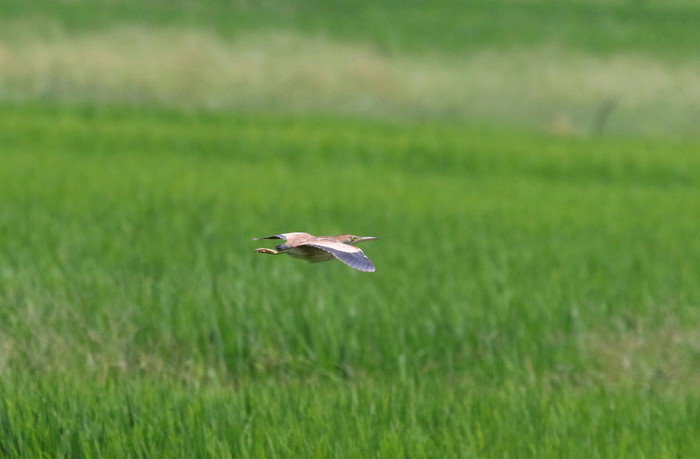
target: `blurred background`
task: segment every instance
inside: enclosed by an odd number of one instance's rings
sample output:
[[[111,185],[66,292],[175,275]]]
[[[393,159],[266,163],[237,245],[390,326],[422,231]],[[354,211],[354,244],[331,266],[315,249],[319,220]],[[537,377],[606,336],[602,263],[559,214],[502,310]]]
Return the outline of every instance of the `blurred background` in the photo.
[[[201,110],[230,110],[239,112],[312,113],[398,119],[441,120],[498,125],[562,134],[610,133],[657,136],[697,136],[700,116],[700,26],[700,12],[693,0],[495,0],[414,2],[410,1],[339,1],[157,0],[39,1],[1,0],[0,5],[0,101],[22,103],[44,101],[78,104],[156,105]]]

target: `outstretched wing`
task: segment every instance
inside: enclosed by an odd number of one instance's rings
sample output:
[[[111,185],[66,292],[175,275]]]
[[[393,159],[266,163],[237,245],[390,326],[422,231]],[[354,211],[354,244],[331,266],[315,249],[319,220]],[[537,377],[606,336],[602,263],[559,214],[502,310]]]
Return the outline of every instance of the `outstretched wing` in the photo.
[[[361,249],[354,246],[337,242],[327,241],[315,242],[305,243],[303,245],[319,249],[329,253],[340,261],[357,270],[365,272],[374,272],[375,268],[371,261],[366,256]]]
[[[272,239],[276,239],[287,240],[290,238],[301,235],[310,236],[308,233],[298,232],[294,232],[290,233],[285,233],[274,235],[263,237],[253,238],[253,240]]]

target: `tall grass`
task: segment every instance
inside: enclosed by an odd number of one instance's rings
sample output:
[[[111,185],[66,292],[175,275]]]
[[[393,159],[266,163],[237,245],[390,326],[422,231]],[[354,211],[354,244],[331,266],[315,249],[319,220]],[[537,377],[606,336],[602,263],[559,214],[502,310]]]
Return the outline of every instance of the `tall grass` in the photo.
[[[698,403],[646,393],[595,391],[579,393],[562,390],[538,393],[515,388],[472,390],[468,388],[431,384],[351,384],[331,386],[327,384],[275,384],[259,383],[231,389],[214,386],[185,388],[166,382],[131,381],[119,384],[67,386],[64,382],[49,384],[34,381],[26,383],[21,391],[9,390],[6,381],[0,382],[0,448],[6,457],[26,457],[41,454],[78,456],[263,457],[360,457],[401,456],[424,457],[499,457],[516,454],[522,457],[566,456],[667,457],[697,454]]]
[[[440,126],[122,110],[5,107],[0,116],[2,139],[0,242],[0,433],[4,455],[195,455],[460,455],[499,456],[517,451],[528,456],[593,454],[623,456],[682,455],[697,453],[698,319],[700,248],[694,235],[698,217],[696,144],[542,137]],[[250,237],[294,229],[327,234],[350,232],[382,237],[364,248],[378,268],[375,274],[358,273],[339,263],[314,264],[255,255]]]
[[[521,2],[356,2],[355,8],[323,2],[98,2],[23,2],[0,0],[0,369],[0,455],[4,457],[403,457],[696,457],[699,453],[700,260],[697,140],[650,139],[650,134],[695,134],[697,8],[690,2],[525,1]],[[380,236],[362,247],[378,268],[371,274],[357,272],[338,262],[317,264],[255,254],[255,237],[284,231]],[[642,134],[642,138],[578,135],[600,132]]]
[[[459,128],[380,126],[221,117],[201,118],[62,113],[59,117],[12,108],[3,118],[6,146],[3,158],[4,296],[13,326],[6,330],[16,359],[45,359],[47,366],[64,365],[58,355],[85,355],[75,364],[98,371],[117,368],[180,368],[217,362],[235,374],[289,367],[304,372],[349,365],[370,373],[464,371],[478,356],[489,376],[504,376],[534,352],[543,357],[542,369],[554,370],[557,362],[584,359],[581,346],[591,334],[648,326],[690,324],[699,291],[694,287],[699,249],[692,236],[699,209],[693,197],[696,185],[693,147],[674,146],[674,158],[667,158],[667,148],[647,144],[506,138],[486,132],[464,132]],[[252,256],[250,237],[291,230],[327,233],[350,232],[382,236],[382,241],[365,247],[379,268],[376,276],[360,275],[336,265],[308,265]],[[409,328],[393,327],[391,323],[411,318]],[[46,323],[53,325],[40,334],[32,331]]]

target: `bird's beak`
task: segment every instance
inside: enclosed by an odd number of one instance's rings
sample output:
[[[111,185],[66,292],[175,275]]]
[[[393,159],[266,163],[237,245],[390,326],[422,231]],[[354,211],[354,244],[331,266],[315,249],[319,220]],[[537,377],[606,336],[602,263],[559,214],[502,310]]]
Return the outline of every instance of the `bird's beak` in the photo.
[[[359,237],[353,242],[356,243],[362,242],[370,240],[375,240],[379,238],[377,237]]]

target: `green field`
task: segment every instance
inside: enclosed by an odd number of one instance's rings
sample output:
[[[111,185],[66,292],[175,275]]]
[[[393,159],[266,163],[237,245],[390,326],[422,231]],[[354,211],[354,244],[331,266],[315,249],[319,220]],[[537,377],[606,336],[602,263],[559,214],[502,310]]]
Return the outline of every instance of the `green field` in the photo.
[[[700,65],[687,40],[697,39],[699,10],[693,2],[607,1],[440,2],[435,9],[405,6],[402,2],[363,3],[352,17],[323,2],[285,2],[278,8],[241,3],[102,2],[99,15],[84,1],[30,3],[1,0],[5,28],[0,30],[0,457],[700,457],[700,152],[695,103],[700,83],[692,73]],[[338,263],[309,264],[288,258],[256,255],[253,237],[292,231],[379,236],[361,247],[378,268],[370,275]],[[502,63],[537,57],[562,85],[525,97],[539,74]],[[590,134],[596,108],[613,98],[617,104],[604,128]],[[629,69],[657,69],[643,84],[622,78]],[[237,73],[252,51],[262,53],[266,64]],[[369,58],[363,80],[343,77]],[[495,79],[476,70],[495,56]],[[521,71],[535,80],[508,86]],[[455,109],[475,94],[475,110]],[[580,71],[590,72],[584,80],[566,79]],[[667,40],[650,47],[657,32]],[[488,15],[502,25],[477,20]],[[460,94],[459,81],[473,85]]]

